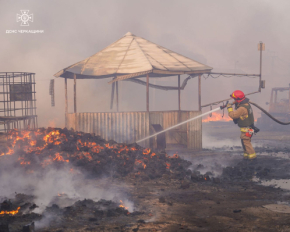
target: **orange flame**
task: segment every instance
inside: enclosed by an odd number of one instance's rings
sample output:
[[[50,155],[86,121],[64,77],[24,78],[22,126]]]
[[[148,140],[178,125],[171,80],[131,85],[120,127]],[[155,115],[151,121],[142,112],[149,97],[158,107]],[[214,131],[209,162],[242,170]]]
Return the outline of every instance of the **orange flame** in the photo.
[[[127,210],[128,210],[128,207],[125,207],[122,201],[121,199],[120,202],[121,204],[118,206]]]
[[[179,158],[178,154],[173,154],[173,156],[168,156],[168,158]]]
[[[233,120],[226,114],[223,116],[222,114],[215,112],[213,112],[212,115],[212,117],[209,116],[209,114],[206,118],[202,119],[203,124],[204,123],[214,121],[220,121],[227,122]]]
[[[34,131],[24,130],[23,131],[13,130],[9,136],[10,141],[11,140],[6,152],[0,153],[0,156],[9,155],[14,154],[14,149],[18,147],[22,149],[27,153],[33,153],[40,155],[44,149],[50,149],[51,145],[59,145],[69,140],[68,139],[65,134],[61,133],[60,130],[50,128],[46,130],[40,129]],[[75,157],[78,159],[86,159],[90,161],[94,160],[93,155],[95,153],[99,153],[106,149],[111,149],[114,154],[115,152],[115,157],[121,159],[126,160],[125,165],[130,158],[127,154],[131,151],[136,151],[140,149],[133,147],[129,147],[123,144],[115,144],[111,145],[107,143],[103,145],[98,144],[95,142],[86,141],[82,141],[82,139],[78,139],[75,145],[77,150],[72,154],[64,152],[59,152],[42,159],[41,163],[42,167],[49,165],[55,162],[60,162],[69,163],[70,158]],[[147,148],[141,151],[145,156],[139,160],[135,159],[135,164],[139,165],[141,169],[146,169],[148,160],[156,155],[156,153],[150,153],[152,152],[150,148]],[[19,157],[18,160],[21,165],[29,165],[31,161],[27,161],[24,157]],[[176,158],[179,156],[174,154],[172,158]],[[83,136],[83,133],[78,133],[79,136]],[[17,141],[23,141],[23,143],[17,143]],[[97,163],[101,163],[101,161],[96,161]],[[42,138],[42,142],[38,140]],[[113,158],[113,155],[108,157]]]
[[[55,158],[53,158],[53,161],[58,161],[65,162],[69,162],[69,160],[64,160],[64,158],[58,153],[56,153],[55,156]]]
[[[19,163],[22,165],[29,165],[31,162],[30,161],[26,161],[25,162],[24,157],[19,157],[18,160],[22,162]]]
[[[0,215],[6,215],[4,214],[10,215],[14,215],[18,213],[20,208],[19,206],[17,209],[18,210],[10,211],[2,211],[1,210]]]
[[[32,140],[28,143],[30,143],[30,146],[35,146],[36,145],[36,141],[34,140]]]
[[[146,155],[150,154],[151,150],[150,148],[146,148],[143,150],[143,154]]]

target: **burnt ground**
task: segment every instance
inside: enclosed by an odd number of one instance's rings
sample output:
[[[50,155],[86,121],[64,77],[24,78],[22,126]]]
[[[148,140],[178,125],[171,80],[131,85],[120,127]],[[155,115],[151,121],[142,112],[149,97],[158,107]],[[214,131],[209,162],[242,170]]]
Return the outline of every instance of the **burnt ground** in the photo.
[[[132,175],[117,178],[105,177],[101,181],[90,177],[81,185],[93,185],[99,188],[113,188],[117,192],[125,192],[128,199],[134,203],[134,209],[129,212],[125,209],[118,207],[119,203],[115,200],[97,200],[85,199],[79,200],[66,207],[61,207],[59,202],[69,199],[65,194],[61,196],[41,214],[33,213],[33,196],[18,194],[10,198],[13,204],[22,206],[23,212],[13,216],[0,217],[2,224],[8,223],[10,231],[24,231],[23,225],[49,218],[49,222],[35,229],[35,231],[56,231],[60,232],[73,231],[290,231],[290,203],[290,155],[289,132],[272,132],[270,137],[269,132],[261,132],[253,139],[258,157],[256,161],[243,161],[241,147],[238,140],[232,139],[239,136],[238,129],[233,125],[207,125],[202,126],[206,138],[205,149],[201,152],[193,152],[182,150],[178,151],[180,156],[192,162],[189,172],[181,176],[176,169],[157,178],[137,178]],[[273,180],[282,180],[283,186],[271,186]],[[175,150],[169,150],[168,155],[175,153]]]

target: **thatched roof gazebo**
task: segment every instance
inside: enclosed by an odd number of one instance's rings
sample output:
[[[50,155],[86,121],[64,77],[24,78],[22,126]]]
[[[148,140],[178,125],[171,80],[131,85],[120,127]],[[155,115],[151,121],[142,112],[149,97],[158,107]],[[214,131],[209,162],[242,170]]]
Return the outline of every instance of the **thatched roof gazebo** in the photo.
[[[151,129],[152,125],[159,125],[164,129],[177,122],[188,118],[194,115],[200,114],[201,108],[201,97],[200,79],[202,74],[210,73],[212,68],[208,66],[174,52],[161,46],[128,32],[123,37],[97,53],[81,61],[59,71],[55,76],[65,78],[65,98],[66,126],[85,131],[90,132],[98,133],[108,139],[114,139],[120,142],[133,142],[152,133],[156,128]],[[111,103],[112,105],[115,90],[116,90],[117,106],[117,112],[103,113],[107,115],[101,120],[102,115],[95,115],[97,119],[82,119],[82,117],[88,117],[88,115],[79,115],[82,113],[77,113],[76,98],[76,79],[102,79],[109,78],[112,85],[112,96]],[[124,80],[146,85],[146,112],[119,112],[118,101],[118,82]],[[149,112],[149,87],[165,90],[178,90],[178,97],[179,111],[159,112]],[[198,98],[199,107],[198,111],[181,111],[180,102],[180,92],[185,86],[188,80],[197,76],[199,77]],[[183,133],[188,134],[182,143],[187,145],[188,148],[201,149],[201,120],[190,123],[183,128]],[[177,76],[178,80],[178,86],[163,86],[150,84],[149,78],[160,78],[169,76]],[[74,114],[68,114],[67,93],[67,79],[74,79]],[[97,128],[96,123],[104,124],[104,119],[108,121],[107,128]],[[188,76],[181,86],[180,82],[180,75],[187,74]],[[193,139],[189,136],[191,129],[196,132]],[[166,136],[166,143],[170,140],[170,131]],[[130,127],[129,132],[123,131],[122,127]],[[170,115],[168,119],[163,118],[165,113]],[[146,141],[144,146],[151,146],[152,142],[149,145]],[[123,115],[126,119],[117,119]],[[193,143],[188,140],[199,140]],[[142,77],[146,77],[146,81],[141,80]],[[118,129],[118,135],[113,133]],[[138,114],[145,114],[139,118]],[[104,132],[110,128],[111,132]],[[95,114],[103,114],[101,113],[92,113]]]

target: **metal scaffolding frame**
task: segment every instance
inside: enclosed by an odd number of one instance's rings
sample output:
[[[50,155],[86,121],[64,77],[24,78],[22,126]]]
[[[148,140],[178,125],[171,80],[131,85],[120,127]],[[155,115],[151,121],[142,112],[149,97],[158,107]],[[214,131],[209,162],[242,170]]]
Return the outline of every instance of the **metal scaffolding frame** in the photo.
[[[38,127],[36,111],[35,82],[35,73],[19,72],[0,72],[0,132],[6,133],[10,130],[15,129],[34,129]]]

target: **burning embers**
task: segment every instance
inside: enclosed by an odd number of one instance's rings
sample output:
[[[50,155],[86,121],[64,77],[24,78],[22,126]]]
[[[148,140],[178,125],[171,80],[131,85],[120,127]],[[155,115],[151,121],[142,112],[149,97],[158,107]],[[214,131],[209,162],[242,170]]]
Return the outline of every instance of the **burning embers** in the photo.
[[[12,203],[9,201],[5,200],[5,201],[1,203],[0,212],[0,216],[7,215],[15,215],[19,212],[20,208],[21,207],[16,208],[18,209],[12,210]]]
[[[0,153],[2,157],[17,159],[17,164],[24,167],[27,173],[31,173],[38,169],[45,168],[54,165],[54,167],[61,167],[64,165],[70,165],[78,168],[82,168],[91,174],[99,176],[106,175],[116,177],[126,176],[131,173],[134,177],[147,175],[150,179],[160,177],[166,173],[175,173],[174,169],[179,172],[183,169],[185,170],[190,164],[190,162],[180,159],[177,154],[170,156],[163,152],[157,153],[148,148],[144,149],[136,144],[119,144],[113,141],[108,142],[99,137],[88,133],[76,132],[65,129],[42,128],[37,130],[27,131],[19,131],[15,130],[11,131],[8,140],[8,147]]]
[[[14,215],[18,213],[20,209],[20,208],[19,206],[16,210],[8,211],[2,211],[1,210],[0,215]]]

